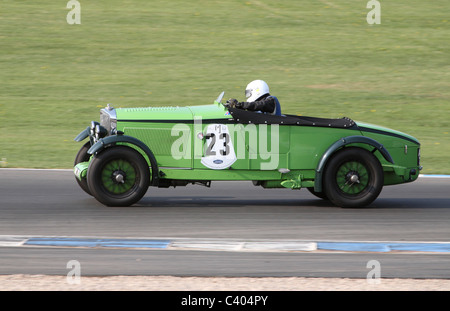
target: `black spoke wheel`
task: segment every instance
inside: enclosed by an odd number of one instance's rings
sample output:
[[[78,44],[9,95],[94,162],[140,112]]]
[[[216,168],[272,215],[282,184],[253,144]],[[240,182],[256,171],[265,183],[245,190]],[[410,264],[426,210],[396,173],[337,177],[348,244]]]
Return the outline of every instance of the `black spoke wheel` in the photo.
[[[91,156],[91,155],[87,153],[91,146],[90,142],[86,142],[81,148],[77,154],[75,158],[74,165],[75,167],[78,163],[90,161],[89,160]],[[86,179],[81,179],[80,181],[76,176],[75,178],[76,180],[81,189],[87,193],[87,194],[92,195],[89,189]]]
[[[331,158],[324,171],[323,185],[327,198],[334,204],[341,207],[363,207],[368,205],[376,199],[382,190],[384,180],[383,170],[381,165],[377,158],[370,152],[361,148],[351,147],[342,149]]]
[[[92,159],[88,169],[87,178],[87,182],[93,196],[100,202],[108,206],[129,206],[139,201],[145,194],[149,187],[150,173],[149,166],[146,160],[136,150],[123,146],[117,146],[108,148],[97,155]]]

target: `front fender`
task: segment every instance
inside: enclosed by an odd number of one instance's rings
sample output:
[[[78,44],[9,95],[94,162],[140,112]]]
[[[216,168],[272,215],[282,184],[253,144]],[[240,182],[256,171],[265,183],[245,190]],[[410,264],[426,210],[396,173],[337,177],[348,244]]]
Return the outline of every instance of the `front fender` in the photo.
[[[318,192],[322,192],[322,179],[323,171],[327,162],[331,157],[334,152],[343,147],[349,144],[353,144],[358,143],[366,144],[372,146],[378,150],[382,154],[386,161],[395,164],[391,156],[388,151],[384,148],[382,144],[371,138],[363,136],[347,136],[349,137],[342,138],[331,145],[325,152],[322,156],[317,166],[316,171],[314,191]]]
[[[90,127],[88,126],[87,128],[78,134],[74,140],[78,142],[81,142],[82,141],[88,137],[89,137],[90,133]]]
[[[93,155],[98,153],[114,144],[119,143],[125,143],[133,145],[142,150],[147,156],[149,160],[152,171],[151,177],[152,177],[151,185],[157,186],[159,179],[159,170],[157,162],[155,157],[152,151],[148,147],[148,146],[141,141],[133,137],[125,135],[111,135],[113,136],[108,136],[104,138],[99,139],[86,153]]]

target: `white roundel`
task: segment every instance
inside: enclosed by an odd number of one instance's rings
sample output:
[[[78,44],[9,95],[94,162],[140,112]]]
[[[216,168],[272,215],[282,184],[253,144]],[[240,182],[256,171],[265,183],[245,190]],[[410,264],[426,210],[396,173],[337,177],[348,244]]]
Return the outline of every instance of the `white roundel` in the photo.
[[[209,124],[203,137],[206,137],[204,155],[201,159],[201,163],[205,166],[209,168],[219,170],[229,168],[237,159],[231,139],[229,131],[227,125],[219,124]]]

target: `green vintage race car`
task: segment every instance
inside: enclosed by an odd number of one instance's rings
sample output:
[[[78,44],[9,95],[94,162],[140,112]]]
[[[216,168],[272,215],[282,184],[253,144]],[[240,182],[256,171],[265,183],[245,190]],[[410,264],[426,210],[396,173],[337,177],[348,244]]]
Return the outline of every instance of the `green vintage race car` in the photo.
[[[184,186],[192,183],[210,187],[211,181],[252,181],[254,185],[268,188],[307,189],[319,198],[325,199],[340,207],[365,207],[377,198],[383,186],[411,182],[417,179],[420,171],[420,143],[412,136],[393,130],[352,120],[348,118],[330,119],[292,115],[273,115],[226,107],[222,103],[223,91],[213,104],[182,107],[114,108],[110,106],[100,110],[100,122],[94,121],[74,139],[79,142],[89,138],[76,155],[74,167],[77,182],[83,190],[107,206],[129,206],[139,201],[146,193],[149,186],[157,187]]]

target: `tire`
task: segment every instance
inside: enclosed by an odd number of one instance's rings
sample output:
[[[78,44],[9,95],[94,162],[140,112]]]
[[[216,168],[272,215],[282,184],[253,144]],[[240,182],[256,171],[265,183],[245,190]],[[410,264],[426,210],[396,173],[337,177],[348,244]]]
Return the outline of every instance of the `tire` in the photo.
[[[381,192],[384,181],[384,176],[382,166],[376,157],[371,153],[365,149],[353,147],[349,147],[338,151],[330,160],[325,169],[324,174],[323,184],[326,196],[332,203],[338,206],[350,208],[367,206],[375,200]]]
[[[314,189],[314,187],[309,187],[307,188],[309,192],[318,198],[325,200],[328,200],[327,196],[326,196],[325,192],[316,192]]]
[[[91,146],[90,142],[86,142],[81,148],[78,152],[75,158],[74,165],[75,167],[78,163],[82,162],[86,162],[90,160],[91,155],[87,153],[87,152]],[[89,189],[86,179],[79,180],[76,176],[75,178],[76,180],[81,189],[87,193],[88,195],[92,195]]]
[[[140,153],[131,148],[123,146],[114,146],[106,149],[97,155],[92,159],[88,169],[87,178],[88,185],[93,196],[100,202],[108,206],[129,206],[137,202],[144,196],[148,189],[150,178],[150,170],[147,162]]]

